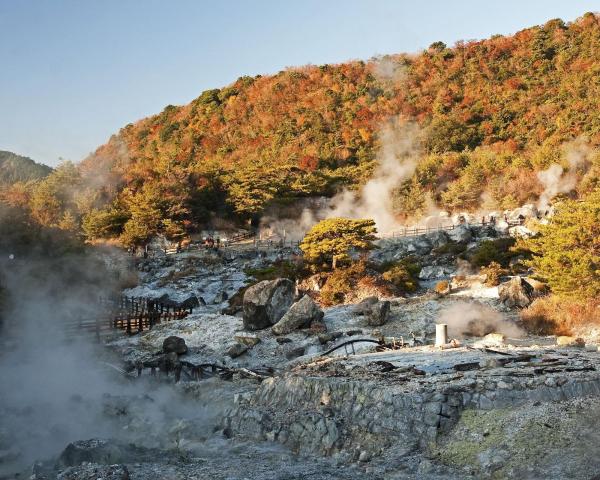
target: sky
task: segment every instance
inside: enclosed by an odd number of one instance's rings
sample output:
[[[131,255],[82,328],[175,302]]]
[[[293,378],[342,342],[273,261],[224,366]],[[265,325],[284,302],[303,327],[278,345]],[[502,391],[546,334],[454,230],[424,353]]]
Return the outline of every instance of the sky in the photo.
[[[366,59],[387,53],[416,52],[439,40],[452,46],[457,40],[480,39],[496,34],[507,35],[554,18],[570,21],[589,11],[600,11],[600,2],[580,0],[506,0],[500,1],[464,0],[422,0],[415,2],[399,0],[143,0],[0,0],[0,150],[8,150],[54,166],[63,159],[79,161],[127,124],[160,111],[168,104],[178,105],[188,103],[206,89],[225,86],[241,76],[274,73],[291,66],[342,62],[351,59]]]

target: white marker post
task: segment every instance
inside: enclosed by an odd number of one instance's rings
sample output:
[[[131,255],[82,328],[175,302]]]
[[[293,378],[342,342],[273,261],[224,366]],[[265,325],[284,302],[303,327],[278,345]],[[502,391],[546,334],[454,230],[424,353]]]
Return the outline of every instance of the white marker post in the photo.
[[[448,343],[447,326],[447,324],[436,324],[436,335],[435,346],[440,346],[444,345]]]

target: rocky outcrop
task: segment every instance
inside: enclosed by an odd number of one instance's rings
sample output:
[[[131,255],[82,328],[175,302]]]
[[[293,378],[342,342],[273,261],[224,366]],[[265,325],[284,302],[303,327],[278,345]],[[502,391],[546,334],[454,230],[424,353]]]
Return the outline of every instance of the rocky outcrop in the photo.
[[[390,301],[382,301],[376,303],[371,306],[370,310],[367,315],[367,321],[368,325],[376,327],[384,325],[387,321],[389,315],[390,309]]]
[[[297,329],[310,326],[314,322],[320,322],[324,316],[324,312],[314,301],[310,296],[306,295],[297,302],[293,304],[285,314],[272,328],[273,333],[277,335],[286,335]]]
[[[163,342],[162,349],[163,353],[168,354],[173,352],[178,355],[186,354],[188,350],[185,340],[183,338],[175,336],[168,336]]]
[[[271,326],[278,322],[284,315],[292,304],[294,299],[295,289],[294,283],[288,279],[278,279],[271,281],[265,280],[247,289],[243,298],[243,319],[244,327],[249,330],[260,330]]]
[[[439,266],[426,266],[421,269],[418,276],[422,280],[431,280],[445,278],[451,273],[451,269],[447,267]]]
[[[388,447],[402,445],[409,451],[429,444],[441,434],[449,431],[456,423],[465,409],[491,410],[509,408],[537,402],[559,401],[599,394],[600,380],[596,378],[571,378],[564,376],[540,376],[536,378],[494,377],[488,379],[458,378],[449,383],[446,378],[428,387],[403,387],[397,383],[330,377],[306,377],[292,374],[265,380],[254,393],[239,395],[235,398],[236,407],[225,416],[224,426],[237,436],[279,442],[299,452],[330,455],[339,452],[365,452],[369,455],[378,455]]]
[[[449,238],[453,241],[459,243],[466,243],[470,242],[473,237],[472,233],[469,227],[465,225],[459,225],[454,228],[446,232]]]
[[[532,301],[534,291],[533,287],[522,278],[517,276],[502,284],[498,288],[499,300],[505,305],[510,308],[518,307],[521,308],[527,307]]]
[[[85,462],[91,463],[110,464],[120,463],[124,461],[123,455],[121,449],[115,445],[105,440],[99,439],[92,439],[88,440],[77,441],[69,444],[60,455],[57,461],[57,467],[61,468],[80,465]]]
[[[428,241],[429,240],[434,248],[438,248],[442,247],[451,241],[445,231],[440,230],[436,231],[427,234]]]

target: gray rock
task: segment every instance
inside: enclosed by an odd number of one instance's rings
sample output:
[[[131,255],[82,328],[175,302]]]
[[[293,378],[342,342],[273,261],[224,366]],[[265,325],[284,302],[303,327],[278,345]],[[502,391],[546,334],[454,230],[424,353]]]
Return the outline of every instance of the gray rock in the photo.
[[[101,465],[93,463],[90,463],[78,466],[70,467],[58,474],[57,479],[58,480],[129,480],[130,478],[126,465]]]
[[[499,300],[505,305],[510,308],[518,307],[523,308],[528,306],[532,302],[534,291],[533,287],[529,283],[517,275],[507,282],[501,284],[498,288]]]
[[[424,266],[419,273],[419,279],[426,280],[438,279],[443,278],[447,276],[447,272],[445,268],[440,266]]]
[[[356,315],[366,315],[370,312],[372,305],[378,302],[378,298],[375,296],[371,296],[364,299],[354,306],[353,311]]]
[[[239,343],[235,343],[227,350],[226,355],[227,355],[232,358],[236,358],[242,355],[248,351],[249,347],[245,345]]]
[[[301,346],[302,347],[298,347],[292,348],[290,349],[285,352],[285,356],[288,360],[292,360],[293,359],[301,356],[304,355],[305,349],[305,347]]]
[[[450,239],[455,242],[461,242],[466,243],[472,240],[472,233],[470,229],[465,225],[459,225],[451,230],[447,231],[447,234]]]
[[[273,333],[277,335],[284,335],[290,333],[295,330],[305,326],[309,326],[313,322],[318,322],[323,318],[324,314],[322,310],[313,300],[310,296],[306,295],[297,302],[293,304],[285,314],[272,328]]]
[[[168,336],[163,342],[162,351],[167,354],[173,352],[179,355],[187,353],[188,349],[184,339],[180,337],[174,336]]]
[[[215,304],[219,304],[224,302],[229,298],[227,293],[225,291],[221,291],[214,297],[213,302]]]
[[[449,243],[449,238],[445,231],[440,230],[436,231],[427,234],[428,241],[429,240],[434,248],[438,248],[443,246]]]
[[[381,326],[385,324],[389,315],[390,309],[390,301],[383,301],[375,304],[371,306],[371,309],[367,317],[367,322],[369,326]]]
[[[192,308],[199,307],[201,304],[199,300],[195,295],[191,295],[191,296],[185,299],[184,301],[180,302],[180,307],[185,308]]]
[[[330,342],[342,336],[342,332],[335,331],[337,332],[333,332],[323,333],[318,335],[318,339],[321,344],[325,344]]]
[[[272,281],[263,281],[256,284],[246,290],[243,300],[243,321],[245,329],[254,330],[263,329],[275,324],[282,318],[294,301],[295,287],[293,282],[288,279],[277,279]]]
[[[247,346],[251,348],[258,344],[262,340],[258,337],[249,335],[238,335],[234,337],[234,340],[239,343]]]
[[[123,462],[124,459],[120,448],[106,440],[98,439],[77,441],[69,444],[62,452],[57,461],[57,468],[62,468],[81,465],[84,462],[106,464],[114,464]]]

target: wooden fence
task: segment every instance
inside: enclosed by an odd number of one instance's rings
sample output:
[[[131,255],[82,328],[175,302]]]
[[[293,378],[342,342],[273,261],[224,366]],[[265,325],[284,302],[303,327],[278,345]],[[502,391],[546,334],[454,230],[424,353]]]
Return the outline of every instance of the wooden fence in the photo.
[[[90,317],[73,319],[65,321],[65,330],[67,338],[72,338],[82,334],[87,335],[93,335],[98,340],[116,330],[120,330],[127,334],[131,335],[152,329],[157,324],[184,318],[193,312],[193,306],[171,301],[163,301],[143,297],[123,296],[103,298],[98,299],[98,314]]]

